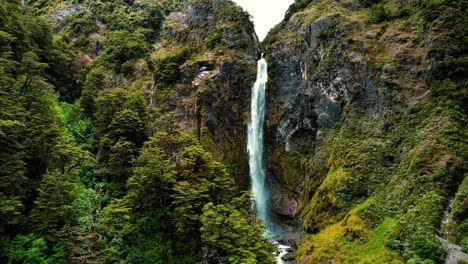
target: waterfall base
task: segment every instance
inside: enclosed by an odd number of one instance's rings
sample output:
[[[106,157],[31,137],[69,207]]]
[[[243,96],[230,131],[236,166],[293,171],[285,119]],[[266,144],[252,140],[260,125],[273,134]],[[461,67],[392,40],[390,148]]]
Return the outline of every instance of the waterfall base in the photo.
[[[301,241],[303,234],[301,230],[301,223],[299,218],[297,218],[291,223],[290,221],[288,222],[293,225],[287,225],[278,218],[273,215],[272,220],[268,226],[268,232],[267,238],[272,242],[276,249],[276,250],[273,254],[279,264],[292,263],[281,259],[290,253],[294,252],[297,248]]]
[[[291,246],[281,244],[277,241],[276,241],[272,243],[274,244],[274,245],[277,249],[278,250],[274,253],[272,254],[274,255],[276,259],[278,264],[285,264],[285,261],[281,258],[283,257],[289,253],[294,251],[293,250]]]

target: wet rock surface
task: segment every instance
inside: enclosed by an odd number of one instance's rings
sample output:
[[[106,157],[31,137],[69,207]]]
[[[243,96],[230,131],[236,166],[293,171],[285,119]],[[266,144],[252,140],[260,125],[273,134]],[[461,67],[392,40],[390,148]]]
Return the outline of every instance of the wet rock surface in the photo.
[[[273,181],[270,185],[271,198],[272,210],[277,213],[285,216],[294,217],[298,212],[298,204],[296,200],[289,195],[287,190],[278,183]]]

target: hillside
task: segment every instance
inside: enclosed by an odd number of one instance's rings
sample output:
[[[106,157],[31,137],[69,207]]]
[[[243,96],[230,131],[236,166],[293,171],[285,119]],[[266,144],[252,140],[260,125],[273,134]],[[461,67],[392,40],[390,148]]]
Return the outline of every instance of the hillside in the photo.
[[[446,253],[436,234],[467,249],[466,156],[467,53],[466,36],[466,1],[389,1],[298,1],[290,9],[284,21],[270,32],[264,43],[270,67],[271,80],[267,123],[267,161],[273,192],[273,210],[288,217],[301,217],[307,234],[294,258],[309,263],[324,263],[333,260],[337,263],[391,263],[407,260],[413,263],[443,263]],[[450,221],[441,223],[445,212],[450,216]]]

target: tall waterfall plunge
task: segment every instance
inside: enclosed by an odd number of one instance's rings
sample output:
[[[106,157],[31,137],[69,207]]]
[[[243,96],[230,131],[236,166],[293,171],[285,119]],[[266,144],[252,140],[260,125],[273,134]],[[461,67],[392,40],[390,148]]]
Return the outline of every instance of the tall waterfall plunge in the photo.
[[[262,58],[258,61],[257,74],[257,79],[252,89],[251,102],[251,115],[248,127],[248,139],[247,148],[249,156],[249,161],[251,184],[251,189],[253,193],[255,202],[257,217],[263,220],[267,228],[272,233],[268,236],[271,240],[280,232],[279,228],[274,225],[271,218],[269,204],[270,195],[267,188],[265,180],[265,173],[263,165],[263,128],[265,113],[265,91],[268,78],[267,73],[267,63],[262,54]],[[280,244],[276,241],[273,241],[278,251],[274,254],[278,264],[284,264],[282,257],[291,250],[289,246]]]
[[[262,58],[258,61],[257,74],[257,79],[252,89],[251,102],[251,115],[248,127],[248,141],[247,148],[249,156],[249,162],[251,183],[251,187],[254,197],[257,214],[257,217],[263,220],[268,228],[271,222],[269,210],[269,193],[266,186],[265,179],[265,173],[263,165],[263,128],[265,113],[265,89],[268,78],[267,73],[267,63],[262,54]]]

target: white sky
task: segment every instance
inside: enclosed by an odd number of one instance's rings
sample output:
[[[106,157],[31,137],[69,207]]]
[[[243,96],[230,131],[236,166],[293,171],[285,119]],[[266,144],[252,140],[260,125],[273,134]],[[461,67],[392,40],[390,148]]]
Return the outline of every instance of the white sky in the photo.
[[[295,0],[232,0],[245,9],[254,18],[254,22],[257,35],[261,42],[266,36],[269,30],[282,21],[286,12],[288,8]]]

